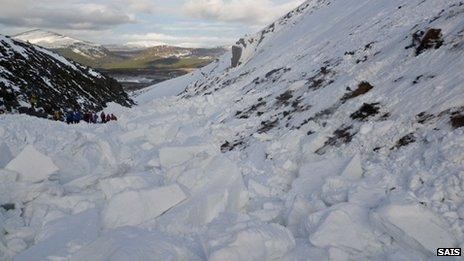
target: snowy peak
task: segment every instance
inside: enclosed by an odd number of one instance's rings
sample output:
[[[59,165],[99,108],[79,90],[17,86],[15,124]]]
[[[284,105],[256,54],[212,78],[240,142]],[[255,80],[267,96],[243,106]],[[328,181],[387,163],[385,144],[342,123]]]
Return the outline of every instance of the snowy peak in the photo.
[[[93,46],[99,46],[99,45],[87,42],[86,42],[56,33],[39,29],[29,31],[13,36],[13,38],[26,42],[38,45],[47,48],[53,49],[64,48],[69,47],[75,44],[87,44]]]
[[[40,46],[49,49],[57,50],[58,49],[66,49],[76,54],[85,56],[85,57],[93,59],[100,58],[104,57],[108,55],[108,51],[102,46],[98,44],[93,43],[80,40],[67,36],[52,32],[39,29],[26,32],[13,36],[13,38],[21,41],[26,42]]]

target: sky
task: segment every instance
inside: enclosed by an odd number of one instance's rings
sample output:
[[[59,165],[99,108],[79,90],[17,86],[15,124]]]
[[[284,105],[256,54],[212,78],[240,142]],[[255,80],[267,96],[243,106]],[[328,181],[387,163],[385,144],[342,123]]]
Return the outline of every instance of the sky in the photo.
[[[257,32],[263,27],[301,4],[305,0],[0,0],[0,34],[12,35],[34,29],[44,29],[80,39],[102,44],[123,44],[146,45],[152,46],[164,44],[193,47],[210,47],[231,45],[246,34]]]

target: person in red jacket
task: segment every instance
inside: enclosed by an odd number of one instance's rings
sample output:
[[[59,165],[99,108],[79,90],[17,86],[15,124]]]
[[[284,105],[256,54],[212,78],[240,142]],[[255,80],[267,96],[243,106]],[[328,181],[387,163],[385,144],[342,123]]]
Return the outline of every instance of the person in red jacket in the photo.
[[[106,122],[110,122],[111,121],[111,117],[108,113],[106,116]]]

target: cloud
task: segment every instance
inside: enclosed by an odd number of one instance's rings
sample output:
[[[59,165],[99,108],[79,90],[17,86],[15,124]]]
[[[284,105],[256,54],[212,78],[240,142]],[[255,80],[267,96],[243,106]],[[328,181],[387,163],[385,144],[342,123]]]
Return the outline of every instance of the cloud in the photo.
[[[124,10],[127,10],[131,12],[150,13],[154,13],[157,6],[154,4],[152,0],[106,0],[108,1],[104,1],[109,5],[115,6]]]
[[[184,13],[193,18],[229,22],[237,22],[254,25],[262,25],[271,22],[280,16],[296,7],[304,1],[302,0],[293,0],[289,2],[281,4],[277,4],[269,0],[231,0],[227,1],[223,0],[189,0],[184,4],[183,9]]]
[[[0,23],[7,26],[61,29],[88,30],[101,30],[123,24],[132,23],[136,21],[134,15],[124,12],[117,8],[107,5],[99,3],[63,3],[63,1],[49,0],[40,1],[28,0],[2,0],[2,7],[0,10]]]

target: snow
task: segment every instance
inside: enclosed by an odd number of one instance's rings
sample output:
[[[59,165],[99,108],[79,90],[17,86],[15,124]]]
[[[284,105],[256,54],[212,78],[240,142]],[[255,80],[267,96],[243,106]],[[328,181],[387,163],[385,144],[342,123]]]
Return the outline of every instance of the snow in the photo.
[[[82,41],[75,39],[50,32],[41,30],[33,30],[14,36],[14,38],[25,42],[28,42],[42,46],[46,48],[64,48],[69,46],[73,44],[82,42]]]
[[[103,213],[103,218],[104,226],[108,228],[113,228],[134,225],[139,225],[146,221],[153,219],[157,217],[187,198],[182,189],[177,185],[172,185],[170,186],[144,190],[138,190],[123,192],[112,197],[109,202]]]
[[[54,164],[51,158],[35,149],[33,145],[28,145],[11,161],[7,165],[5,168],[8,170],[14,171],[19,173],[21,180],[25,181],[34,182],[39,182],[48,179],[52,175],[59,171],[58,167]]]
[[[345,204],[340,204],[327,211],[317,212],[308,217],[307,225],[310,231],[310,240],[313,245],[323,248],[328,248],[332,247],[346,251],[367,251],[374,249],[377,239],[371,228],[367,227],[368,214],[369,210],[353,204],[347,203]]]
[[[8,146],[5,142],[0,142],[0,168],[4,168],[13,158],[12,154],[9,147]]]
[[[35,46],[35,50],[36,49],[41,52],[46,54],[46,55],[50,56],[56,60],[67,66],[68,66],[74,70],[79,70],[74,63],[73,63],[69,61],[65,58],[64,57],[46,49]]]
[[[380,207],[372,214],[375,221],[380,228],[391,236],[400,243],[405,245],[412,249],[422,252],[431,257],[435,255],[437,246],[441,245],[453,247],[458,247],[456,240],[446,224],[441,218],[429,210],[417,204],[412,203],[408,204],[394,203]]]
[[[16,169],[0,166],[0,204],[15,203],[15,210],[0,209],[0,259],[5,260],[36,255],[46,260],[328,260],[432,260],[437,247],[464,247],[464,128],[453,128],[450,123],[451,115],[463,113],[463,74],[462,5],[453,0],[435,1],[384,0],[359,2],[355,0],[319,0],[306,2],[288,16],[276,21],[273,29],[245,38],[247,46],[239,66],[230,69],[231,54],[191,74],[150,87],[134,94],[139,105],[129,109],[111,105],[108,109],[119,117],[116,123],[92,125],[82,124],[72,126],[22,115],[1,115],[0,120],[1,139],[9,149]],[[414,31],[435,27],[443,29],[444,45],[416,56],[413,48],[407,49]],[[362,119],[351,117],[365,104],[379,103],[379,113]],[[349,99],[343,98],[350,96],[363,80],[374,86],[368,93]],[[398,141],[413,132],[416,141],[406,145]],[[26,153],[34,159],[22,155],[23,148],[40,152]],[[434,115],[423,121],[421,112]],[[38,176],[34,173],[42,168],[49,170]],[[32,176],[30,165],[39,163]]]
[[[159,231],[149,231],[133,227],[124,227],[106,232],[95,241],[76,252],[70,259],[72,261],[86,260],[103,261],[111,260],[118,261],[132,260],[136,261],[153,260],[203,260],[194,252],[198,251],[196,248],[188,246],[182,238],[166,235]]]
[[[61,259],[67,258],[68,252],[74,252],[86,245],[88,243],[96,239],[99,233],[98,211],[95,209],[91,209],[72,216],[67,216],[53,221],[46,224],[43,230],[44,232],[35,237],[36,244],[32,247],[21,253],[15,257],[15,260],[45,260],[49,257],[53,257],[54,259],[63,258]]]
[[[264,260],[280,260],[290,251],[295,247],[295,240],[290,232],[283,226],[276,224],[270,224],[262,223],[258,221],[241,216],[225,216],[219,218],[213,222],[206,233],[207,240],[204,244],[208,260]]]

